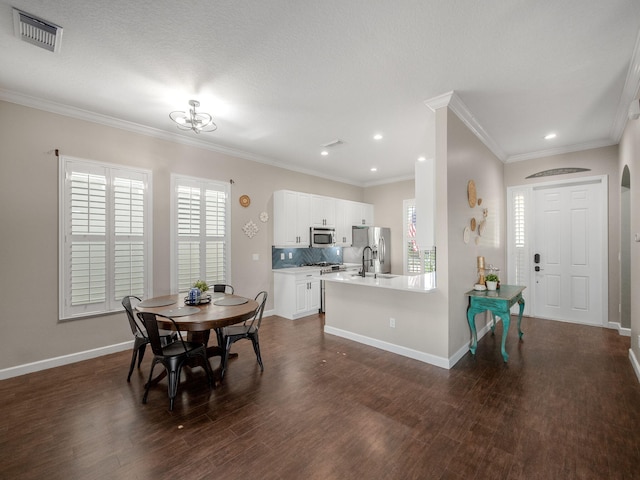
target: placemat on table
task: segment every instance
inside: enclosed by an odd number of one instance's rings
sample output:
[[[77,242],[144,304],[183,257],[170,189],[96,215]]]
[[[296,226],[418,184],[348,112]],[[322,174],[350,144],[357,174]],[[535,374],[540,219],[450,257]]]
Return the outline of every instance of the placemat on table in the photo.
[[[231,306],[240,305],[244,304],[248,302],[248,298],[238,297],[227,297],[214,301],[214,304],[220,306]]]
[[[178,317],[191,315],[199,312],[201,310],[197,307],[189,306],[185,306],[183,307],[179,307],[172,309],[166,309],[159,312],[162,315],[169,317]]]
[[[171,305],[177,303],[175,299],[169,298],[150,298],[142,301],[137,305],[144,308],[145,307],[149,308],[166,306]]]

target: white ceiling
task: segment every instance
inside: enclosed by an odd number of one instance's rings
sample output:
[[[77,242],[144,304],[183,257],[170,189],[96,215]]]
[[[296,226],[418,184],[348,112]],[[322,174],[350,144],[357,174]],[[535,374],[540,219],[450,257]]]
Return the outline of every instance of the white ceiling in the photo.
[[[420,155],[433,155],[433,114],[424,102],[453,90],[468,118],[500,159],[510,161],[618,143],[631,100],[637,96],[640,72],[637,34],[640,30],[640,2],[633,0],[509,0],[322,0],[241,0],[180,2],[163,0],[58,0],[0,0],[0,98],[135,130],[359,185],[370,185],[413,176],[414,162]],[[60,52],[53,54],[14,37],[12,6],[64,27]],[[219,130],[200,134],[178,131],[167,115],[174,110],[187,110],[191,98],[201,101],[200,110],[213,115]],[[345,142],[321,158],[321,146],[338,139]],[[551,130],[559,135],[552,141],[542,139]],[[371,137],[378,132],[385,136],[378,142]]]

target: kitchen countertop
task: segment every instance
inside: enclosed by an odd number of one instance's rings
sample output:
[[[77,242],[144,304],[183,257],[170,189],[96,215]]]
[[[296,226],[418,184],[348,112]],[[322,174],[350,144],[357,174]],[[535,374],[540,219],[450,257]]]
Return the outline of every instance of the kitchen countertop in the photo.
[[[332,273],[322,275],[322,280],[332,282],[346,284],[399,290],[420,293],[428,293],[436,290],[436,278],[435,273],[409,276],[405,275],[381,274],[367,274],[364,278],[351,272],[345,271]]]
[[[288,274],[292,274],[292,275],[309,273],[310,275],[315,273],[319,275],[321,270],[326,267],[316,266],[303,266],[301,267],[288,267],[277,269],[272,269],[272,273]],[[345,263],[344,265],[348,268],[357,268],[359,264],[353,264]]]

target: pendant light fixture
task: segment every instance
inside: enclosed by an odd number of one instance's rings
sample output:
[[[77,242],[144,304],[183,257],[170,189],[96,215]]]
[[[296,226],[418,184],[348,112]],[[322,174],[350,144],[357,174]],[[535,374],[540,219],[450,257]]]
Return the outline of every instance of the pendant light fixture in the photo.
[[[217,130],[217,125],[212,121],[212,116],[206,113],[197,113],[195,108],[200,106],[200,102],[196,100],[189,100],[190,109],[189,112],[179,111],[170,112],[170,118],[176,123],[178,128],[182,130],[192,130],[198,134],[202,132],[211,132]]]

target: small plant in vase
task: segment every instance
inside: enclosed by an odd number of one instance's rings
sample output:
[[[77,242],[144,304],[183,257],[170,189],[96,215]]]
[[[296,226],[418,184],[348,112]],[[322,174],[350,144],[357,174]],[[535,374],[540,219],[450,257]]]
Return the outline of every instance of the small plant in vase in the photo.
[[[197,288],[202,292],[200,293],[205,293],[209,288],[207,283],[201,280],[197,280],[192,286],[193,288]]]
[[[488,291],[489,290],[496,290],[499,282],[499,277],[495,274],[488,274],[485,278],[485,283]]]

